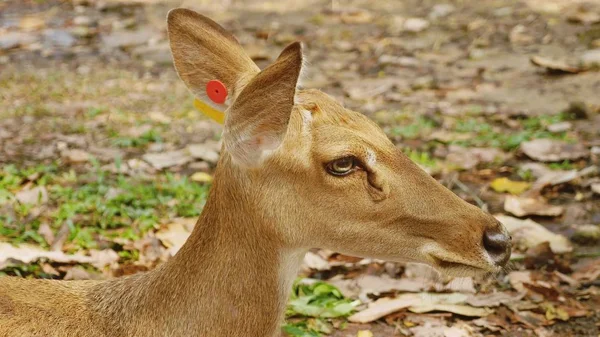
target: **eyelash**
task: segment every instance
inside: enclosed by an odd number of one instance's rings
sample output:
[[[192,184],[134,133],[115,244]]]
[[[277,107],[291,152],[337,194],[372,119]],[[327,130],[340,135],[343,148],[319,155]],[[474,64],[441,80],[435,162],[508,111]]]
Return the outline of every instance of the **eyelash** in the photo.
[[[342,157],[332,161],[331,161],[325,165],[326,169],[328,173],[334,176],[339,177],[347,176],[354,172],[363,167],[363,166],[360,160],[353,156],[348,156],[346,157]],[[339,161],[344,160],[344,159],[348,159],[352,160],[352,166],[348,171],[342,172],[337,172],[333,167],[334,164]]]

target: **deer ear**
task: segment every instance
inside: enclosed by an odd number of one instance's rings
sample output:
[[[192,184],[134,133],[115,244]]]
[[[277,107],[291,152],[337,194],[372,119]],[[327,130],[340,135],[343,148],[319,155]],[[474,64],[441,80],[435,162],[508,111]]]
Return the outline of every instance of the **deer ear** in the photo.
[[[179,76],[194,95],[202,101],[220,110],[226,109],[252,77],[260,71],[258,67],[245,52],[235,37],[214,21],[196,12],[181,7],[170,11],[167,18],[169,39],[175,67]],[[217,83],[216,90],[221,89],[217,96],[211,91],[211,84]]]
[[[241,92],[227,112],[223,139],[225,148],[236,163],[248,167],[256,167],[275,150],[281,145],[286,133],[294,103],[296,88],[302,67],[302,48],[300,42],[295,42],[286,47],[279,56],[277,60],[254,77]]]

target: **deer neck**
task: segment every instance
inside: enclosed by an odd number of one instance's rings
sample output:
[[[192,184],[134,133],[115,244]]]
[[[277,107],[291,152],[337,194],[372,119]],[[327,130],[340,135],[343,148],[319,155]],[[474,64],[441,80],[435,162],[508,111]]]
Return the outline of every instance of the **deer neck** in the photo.
[[[250,189],[229,171],[219,170],[216,175],[207,203],[191,235],[185,244],[173,258],[138,282],[138,286],[146,289],[138,291],[145,298],[136,300],[148,303],[142,307],[163,310],[160,314],[147,313],[139,317],[150,317],[159,330],[178,331],[183,335],[218,336],[274,336],[280,332],[280,325],[291,288],[305,252],[299,249],[286,249],[276,234],[272,223],[261,213],[254,209],[253,196],[247,193]],[[162,321],[166,317],[172,322]]]

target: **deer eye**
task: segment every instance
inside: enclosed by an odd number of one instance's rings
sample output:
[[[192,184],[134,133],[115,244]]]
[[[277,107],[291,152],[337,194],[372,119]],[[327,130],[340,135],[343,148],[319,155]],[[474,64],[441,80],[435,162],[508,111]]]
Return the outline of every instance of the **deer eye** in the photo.
[[[327,164],[326,168],[329,173],[336,176],[343,176],[348,174],[354,171],[357,167],[357,160],[353,157],[345,157],[333,161]]]

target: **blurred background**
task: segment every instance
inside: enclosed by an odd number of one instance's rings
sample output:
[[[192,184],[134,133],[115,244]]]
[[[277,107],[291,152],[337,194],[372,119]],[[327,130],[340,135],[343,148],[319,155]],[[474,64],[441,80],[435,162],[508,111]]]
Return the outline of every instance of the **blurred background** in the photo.
[[[201,211],[219,154],[221,127],[193,108],[193,99],[174,72],[166,34],[167,10],[180,6],[195,9],[231,30],[261,69],[273,61],[288,43],[303,40],[309,65],[304,87],[319,88],[337,98],[347,107],[372,117],[407,155],[462,198],[497,215],[511,231],[515,246],[510,272],[484,280],[443,278],[425,267],[356,258],[318,249],[308,253],[301,276],[335,285],[315,294],[315,283],[305,282],[295,286],[295,297],[313,296],[313,300],[291,302],[285,331],[292,336],[557,336],[599,336],[600,319],[600,50],[600,0],[385,1],[248,1],[2,0],[0,4],[0,274],[27,277],[62,279],[103,279],[146,271],[167,260],[183,244]],[[393,314],[365,318],[361,312],[390,298],[421,293],[427,305],[398,308]],[[342,308],[357,299],[362,303],[351,312]]]

